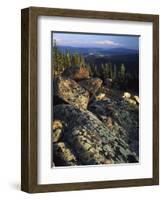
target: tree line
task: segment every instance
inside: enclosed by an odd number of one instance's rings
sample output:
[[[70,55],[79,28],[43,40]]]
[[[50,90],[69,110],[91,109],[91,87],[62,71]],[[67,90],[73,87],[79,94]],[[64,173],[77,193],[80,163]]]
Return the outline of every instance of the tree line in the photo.
[[[109,79],[111,79],[112,83],[112,87],[114,87],[118,89],[132,89],[138,91],[139,80],[138,79],[138,74],[134,73],[129,73],[126,69],[124,64],[123,63],[119,66],[110,62],[108,63],[104,63],[96,65],[96,63],[89,63],[85,60],[84,56],[78,53],[71,54],[68,51],[63,53],[64,52],[59,51],[59,50],[54,42],[54,44],[52,50],[52,56],[53,74],[54,76],[59,75],[63,72],[65,68],[72,66],[75,66],[84,67],[88,69],[91,76],[94,77],[98,77],[102,79],[103,81],[108,78]]]

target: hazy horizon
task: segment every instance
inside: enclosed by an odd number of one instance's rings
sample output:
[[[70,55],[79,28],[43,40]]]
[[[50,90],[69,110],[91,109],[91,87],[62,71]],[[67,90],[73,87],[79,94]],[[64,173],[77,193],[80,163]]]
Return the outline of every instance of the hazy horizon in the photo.
[[[53,44],[55,40],[58,47],[59,46],[65,46],[72,47],[87,48],[123,48],[137,50],[139,49],[139,36],[123,35],[115,35],[93,34],[69,33],[53,32],[52,34],[52,38]]]

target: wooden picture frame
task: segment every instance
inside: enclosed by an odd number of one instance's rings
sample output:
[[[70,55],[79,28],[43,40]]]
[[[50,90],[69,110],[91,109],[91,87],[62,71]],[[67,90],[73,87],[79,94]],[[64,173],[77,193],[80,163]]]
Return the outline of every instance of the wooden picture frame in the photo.
[[[21,81],[21,190],[30,193],[44,192],[65,191],[72,190],[95,189],[138,186],[159,185],[159,15],[143,14],[139,14],[108,12],[95,11],[62,9],[54,8],[48,8],[30,7],[28,8],[22,9],[21,14]],[[91,19],[102,19],[131,21],[146,22],[152,22],[153,26],[153,151],[153,174],[152,178],[131,179],[125,180],[100,181],[92,182],[81,182],[71,183],[53,184],[39,185],[37,182],[38,173],[37,168],[37,141],[38,137],[37,128],[37,119],[38,115],[37,104],[37,68],[38,70],[37,61],[37,20],[39,16],[56,16],[80,18]]]

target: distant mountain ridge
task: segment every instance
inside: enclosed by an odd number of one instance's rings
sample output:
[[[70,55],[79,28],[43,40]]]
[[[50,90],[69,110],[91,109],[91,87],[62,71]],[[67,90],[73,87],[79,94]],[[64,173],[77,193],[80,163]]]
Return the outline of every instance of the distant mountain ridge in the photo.
[[[116,55],[120,55],[133,54],[138,54],[139,52],[139,51],[135,49],[121,48],[113,48],[103,47],[105,48],[97,47],[81,47],[65,46],[58,46],[58,49],[63,53],[69,52],[70,53],[77,53],[85,55],[92,54],[98,54],[107,55],[107,54],[114,55],[112,54]]]

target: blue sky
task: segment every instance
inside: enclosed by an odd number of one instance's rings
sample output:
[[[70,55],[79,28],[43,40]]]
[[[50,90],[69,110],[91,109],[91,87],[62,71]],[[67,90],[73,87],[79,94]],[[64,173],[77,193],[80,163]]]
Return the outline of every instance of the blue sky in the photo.
[[[139,47],[139,36],[135,36],[113,35],[107,35],[83,34],[65,33],[59,33],[53,32],[52,38],[54,42],[55,39],[58,46],[64,46],[83,47],[91,47],[110,48],[121,48],[138,49]]]

